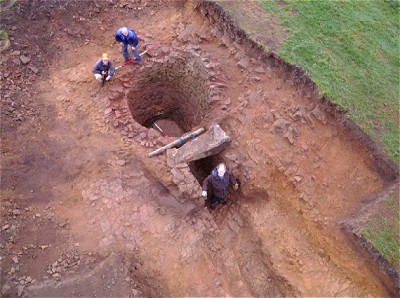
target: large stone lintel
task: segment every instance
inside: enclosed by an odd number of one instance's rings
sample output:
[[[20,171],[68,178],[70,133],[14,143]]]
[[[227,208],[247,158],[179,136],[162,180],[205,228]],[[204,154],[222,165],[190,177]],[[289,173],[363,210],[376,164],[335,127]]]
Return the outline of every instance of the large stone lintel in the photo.
[[[204,158],[208,156],[211,156],[219,153],[227,147],[231,141],[230,137],[226,134],[218,124],[215,124],[210,127],[208,131],[202,135],[184,145],[178,149],[175,155],[175,161],[178,165],[178,163],[186,162],[186,163]]]

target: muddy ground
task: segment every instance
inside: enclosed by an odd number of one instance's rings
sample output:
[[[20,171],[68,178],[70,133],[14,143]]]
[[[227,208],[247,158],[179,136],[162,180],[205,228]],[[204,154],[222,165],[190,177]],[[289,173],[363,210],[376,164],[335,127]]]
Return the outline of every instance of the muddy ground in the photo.
[[[341,225],[369,203],[386,187],[394,183],[397,174],[379,160],[329,104],[321,102],[310,82],[274,57],[268,57],[231,22],[223,9],[212,2],[156,1],[37,1],[21,1],[14,10],[2,13],[2,28],[10,33],[11,47],[1,55],[1,154],[1,289],[3,297],[26,296],[385,296],[395,296],[398,290],[389,276],[342,231]],[[185,132],[201,127],[207,128],[217,122],[232,139],[230,146],[221,153],[193,162],[183,170],[168,164],[166,153],[150,159],[147,154]],[[112,81],[101,89],[90,70],[102,52],[108,52],[116,66],[124,60],[112,35],[120,25],[132,26],[140,36],[140,52],[154,44],[160,44],[137,65],[129,65],[118,70]],[[212,210],[202,201],[197,187],[219,161],[224,161],[238,180],[241,188],[236,192],[230,189],[227,205]],[[285,36],[271,18],[269,23],[274,30],[261,30],[252,36],[273,49]],[[254,3],[246,9],[254,25],[261,12]],[[164,138],[152,125],[153,121],[159,123],[169,136]],[[186,185],[176,181],[196,176]]]

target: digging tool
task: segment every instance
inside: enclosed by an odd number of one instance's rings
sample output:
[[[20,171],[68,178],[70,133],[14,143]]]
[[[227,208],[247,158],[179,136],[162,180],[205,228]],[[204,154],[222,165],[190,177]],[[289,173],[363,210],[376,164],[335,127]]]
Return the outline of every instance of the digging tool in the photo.
[[[103,87],[105,83],[107,75],[108,74],[103,73],[102,76],[101,87]]]
[[[159,127],[161,126],[159,126],[155,123],[152,124],[164,135],[162,136],[168,137],[168,135],[164,132],[166,131],[164,131]]]
[[[118,66],[114,69],[117,70],[135,61],[137,59],[134,57],[128,60],[123,64],[119,66]],[[147,49],[138,55],[142,56],[146,53],[152,49],[153,49],[159,46],[159,44],[156,44],[152,46]]]
[[[164,152],[168,149],[172,148],[178,145],[182,145],[189,139],[193,139],[199,135],[206,129],[203,128],[201,128],[193,132],[191,132],[186,134],[174,141],[152,152],[147,155],[150,157],[152,157],[159,154]]]

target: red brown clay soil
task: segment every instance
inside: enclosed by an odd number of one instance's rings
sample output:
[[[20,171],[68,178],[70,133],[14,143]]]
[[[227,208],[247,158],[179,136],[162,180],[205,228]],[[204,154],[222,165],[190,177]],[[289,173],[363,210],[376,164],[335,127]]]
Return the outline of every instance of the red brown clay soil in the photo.
[[[384,175],[375,157],[339,119],[330,105],[321,103],[311,86],[276,59],[267,57],[227,21],[223,11],[211,2],[111,1],[39,1],[21,2],[15,10],[3,14],[2,28],[10,32],[12,48],[2,55],[2,92],[1,283],[3,296],[370,296],[396,296],[396,289],[391,280],[344,235],[340,225],[371,200],[396,174]],[[162,137],[158,131],[148,128],[155,120],[173,135],[218,122],[232,139],[231,147],[217,155],[192,164],[193,175],[201,181],[218,161],[224,161],[240,181],[240,191],[229,193],[228,204],[210,212],[194,192],[182,202],[175,191],[176,171],[171,174],[165,154],[150,159],[146,154],[174,139]],[[141,39],[141,51],[150,43],[159,42],[160,47],[138,65],[129,65],[119,70],[111,82],[101,89],[89,70],[103,52],[107,51],[117,66],[123,62],[119,47],[113,40],[113,33],[123,23],[133,27]]]

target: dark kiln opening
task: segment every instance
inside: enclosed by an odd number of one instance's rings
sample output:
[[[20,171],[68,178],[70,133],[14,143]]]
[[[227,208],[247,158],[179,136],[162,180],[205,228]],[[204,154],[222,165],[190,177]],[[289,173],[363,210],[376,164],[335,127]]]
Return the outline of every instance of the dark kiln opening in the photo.
[[[184,132],[189,131],[200,122],[204,108],[208,102],[209,90],[208,78],[206,69],[198,58],[188,53],[181,53],[175,56],[171,55],[168,58],[161,61],[155,61],[149,66],[144,67],[139,74],[134,75],[138,77],[134,86],[128,94],[128,105],[133,118],[142,125],[151,128],[156,121],[169,136],[177,136]]]
[[[219,163],[223,162],[222,158],[221,158],[218,153],[217,155],[209,156],[199,160],[193,161],[188,164],[192,174],[194,175],[198,182],[199,182],[201,186],[204,180]]]

